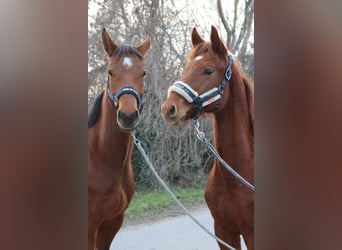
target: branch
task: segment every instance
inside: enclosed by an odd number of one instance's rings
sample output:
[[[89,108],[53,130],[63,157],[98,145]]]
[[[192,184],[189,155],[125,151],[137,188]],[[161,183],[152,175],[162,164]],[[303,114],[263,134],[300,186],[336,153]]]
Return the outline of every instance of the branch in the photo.
[[[237,47],[239,46],[240,48],[239,55],[241,55],[241,58],[245,55],[249,38],[251,33],[253,19],[254,13],[254,9],[253,4],[254,0],[247,0],[245,5],[244,16],[244,20],[243,25],[240,32],[236,45]]]
[[[222,22],[227,34],[227,38],[230,40],[228,40],[229,42],[228,47],[230,47],[231,43],[230,38],[231,40],[232,34],[232,30],[231,30],[227,21],[224,16],[224,13],[223,13],[221,0],[217,0],[217,8],[219,16]]]

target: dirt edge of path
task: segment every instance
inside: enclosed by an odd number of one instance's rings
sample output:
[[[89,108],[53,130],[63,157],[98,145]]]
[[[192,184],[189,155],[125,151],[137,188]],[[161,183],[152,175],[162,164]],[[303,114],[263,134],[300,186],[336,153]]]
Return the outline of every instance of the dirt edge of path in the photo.
[[[184,215],[185,213],[181,208],[175,205],[173,205],[166,208],[154,209],[139,214],[127,215],[125,217],[124,222],[122,228],[129,226],[137,225],[142,224],[151,224],[166,218],[175,217],[180,215]],[[206,202],[202,201],[204,202],[193,204],[187,204],[183,205],[189,210],[194,211],[207,208]]]

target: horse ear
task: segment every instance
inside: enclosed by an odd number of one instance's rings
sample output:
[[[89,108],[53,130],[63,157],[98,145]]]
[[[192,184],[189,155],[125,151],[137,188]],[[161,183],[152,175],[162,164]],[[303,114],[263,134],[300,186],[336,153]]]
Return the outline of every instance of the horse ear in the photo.
[[[218,54],[226,54],[226,48],[224,44],[220,38],[218,34],[218,33],[217,29],[213,26],[211,26],[211,33],[210,37],[213,50]]]
[[[204,40],[198,33],[196,29],[197,28],[193,28],[191,37],[192,39],[192,45],[194,46],[196,45],[204,42]]]
[[[117,46],[113,41],[107,32],[105,28],[103,28],[102,33],[102,41],[104,49],[108,56],[109,58],[112,55],[115,50],[116,50]]]
[[[136,47],[137,51],[138,50],[143,56],[150,47],[151,41],[151,39],[149,35],[148,34],[147,36],[143,42]]]

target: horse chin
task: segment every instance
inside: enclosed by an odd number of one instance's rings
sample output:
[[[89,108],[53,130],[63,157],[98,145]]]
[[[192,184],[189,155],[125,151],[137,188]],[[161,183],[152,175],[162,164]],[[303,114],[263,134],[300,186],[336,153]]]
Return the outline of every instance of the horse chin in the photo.
[[[174,127],[178,128],[182,128],[186,126],[188,124],[189,120],[188,118],[187,120],[185,116],[182,117],[174,121],[170,121],[170,124]]]
[[[124,132],[130,132],[134,130],[138,124],[139,120],[137,120],[130,124],[124,124],[126,123],[119,121],[121,120],[117,120],[118,125],[120,129]]]

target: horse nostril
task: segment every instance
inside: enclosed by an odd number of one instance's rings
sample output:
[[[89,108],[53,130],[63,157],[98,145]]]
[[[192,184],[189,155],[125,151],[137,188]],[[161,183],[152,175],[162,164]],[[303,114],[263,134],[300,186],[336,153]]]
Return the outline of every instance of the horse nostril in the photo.
[[[118,113],[118,118],[122,120],[124,120],[126,117],[125,113],[123,113],[123,112],[119,110]]]
[[[131,118],[129,119],[133,122],[139,118],[139,113],[140,112],[136,111],[132,113],[129,118]]]
[[[118,118],[121,120],[125,123],[129,124],[133,123],[137,120],[139,115],[138,111],[136,111],[128,115],[125,113],[121,111],[118,111]]]
[[[173,105],[171,105],[168,111],[168,113],[169,117],[173,117],[176,116],[176,107]]]

